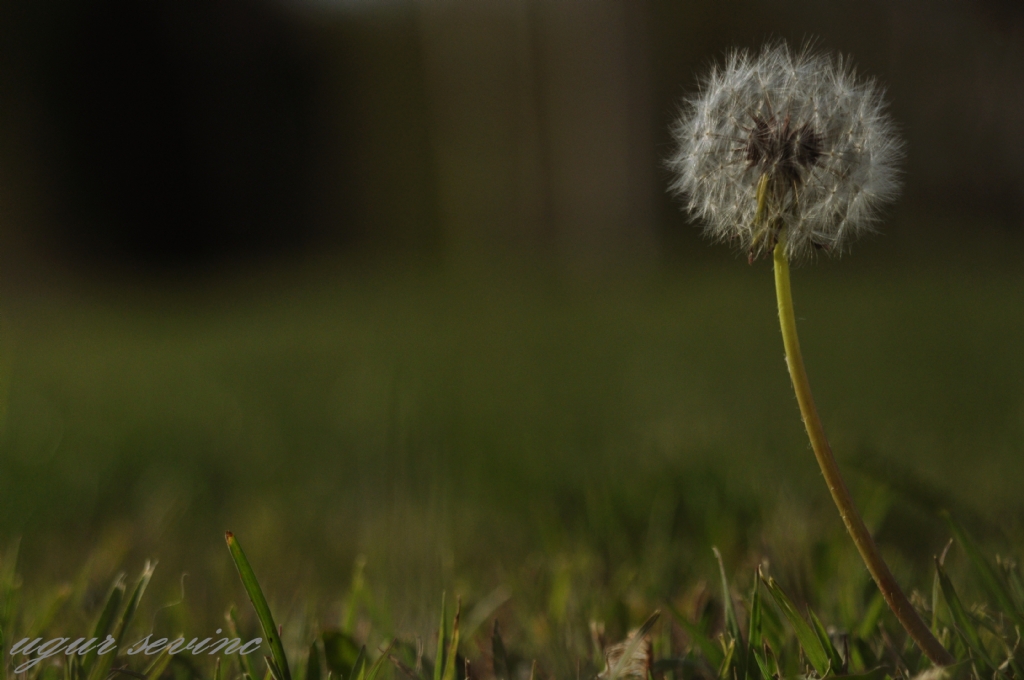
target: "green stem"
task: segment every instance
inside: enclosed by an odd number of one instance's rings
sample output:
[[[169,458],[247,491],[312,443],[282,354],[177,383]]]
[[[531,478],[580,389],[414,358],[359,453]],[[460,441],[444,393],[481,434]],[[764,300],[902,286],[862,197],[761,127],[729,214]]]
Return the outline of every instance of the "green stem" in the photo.
[[[872,576],[889,606],[909,635],[934,664],[944,667],[955,663],[955,659],[935,637],[921,619],[899,586],[882,557],[871,535],[863,521],[842,478],[828,442],[812,396],[799,344],[792,299],[788,261],[785,255],[785,230],[782,229],[774,251],[774,270],[780,321],[788,367],[804,423],[816,458],[831,494],[846,527]]]

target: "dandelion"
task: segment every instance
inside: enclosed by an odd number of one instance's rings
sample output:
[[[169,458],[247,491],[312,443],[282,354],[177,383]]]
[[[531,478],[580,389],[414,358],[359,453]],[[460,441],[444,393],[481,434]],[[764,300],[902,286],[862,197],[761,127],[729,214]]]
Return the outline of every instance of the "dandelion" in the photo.
[[[899,621],[933,664],[947,667],[955,660],[926,626],[896,582],[854,504],[834,458],[813,399],[800,348],[791,291],[789,261],[820,251],[841,253],[856,236],[871,228],[881,205],[894,197],[898,189],[897,168],[902,146],[885,111],[881,90],[872,80],[859,80],[845,60],[803,51],[795,54],[783,42],[766,47],[756,58],[744,51],[732,53],[723,68],[715,67],[703,83],[701,92],[687,101],[684,112],[673,130],[679,148],[669,163],[678,175],[671,188],[685,197],[689,211],[706,224],[706,232],[715,240],[738,243],[752,261],[761,254],[772,253],[781,329],[788,368],[814,454],[845,525],[874,580]]]
[[[715,240],[740,244],[751,260],[773,249],[780,229],[787,228],[786,257],[802,258],[818,250],[839,254],[859,235],[871,229],[881,205],[895,197],[899,187],[897,165],[903,150],[884,105],[881,88],[872,80],[859,80],[847,61],[805,51],[793,53],[784,42],[766,47],[756,58],[744,50],[732,53],[723,67],[714,67],[696,96],[686,101],[684,112],[672,131],[679,147],[668,163],[678,176],[671,189],[685,197],[689,211],[706,225],[706,233]]]

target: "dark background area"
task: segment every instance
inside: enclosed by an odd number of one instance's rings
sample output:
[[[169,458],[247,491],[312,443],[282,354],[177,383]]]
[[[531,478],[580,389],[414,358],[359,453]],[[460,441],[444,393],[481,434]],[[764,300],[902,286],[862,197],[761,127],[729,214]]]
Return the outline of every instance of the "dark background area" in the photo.
[[[892,113],[908,140],[905,195],[895,210],[906,248],[922,240],[959,241],[958,219],[1018,233],[1024,212],[1024,13],[1016,2],[902,3],[544,1],[419,3],[402,1],[90,2],[5,2],[0,9],[0,224],[9,282],[22,261],[106,276],[157,272],[175,278],[220,271],[232,263],[316,254],[466,262],[510,257],[573,263],[656,256],[703,257],[706,250],[668,195],[662,160],[671,152],[667,129],[682,95],[694,87],[697,74],[729,48],[755,46],[777,37],[851,55],[861,71],[886,85]]]

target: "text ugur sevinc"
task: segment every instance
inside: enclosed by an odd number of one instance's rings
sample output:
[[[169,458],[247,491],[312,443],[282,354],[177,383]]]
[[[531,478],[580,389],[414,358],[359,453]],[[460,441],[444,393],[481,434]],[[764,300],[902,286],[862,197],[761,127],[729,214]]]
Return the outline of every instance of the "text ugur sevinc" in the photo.
[[[238,654],[243,655],[251,654],[259,649],[263,642],[263,638],[255,638],[245,643],[239,638],[221,638],[215,642],[209,637],[203,639],[193,638],[188,642],[181,636],[172,640],[163,637],[153,640],[154,635],[150,634],[129,646],[125,651],[127,655],[132,656],[140,654],[151,655],[165,651],[170,654],[189,652],[194,655]],[[44,641],[43,638],[23,638],[12,646],[10,652],[12,656],[19,654],[27,656],[35,654],[14,669],[15,673],[22,673],[44,660],[62,653],[69,657],[76,655],[83,657],[93,651],[99,656],[117,650],[117,642],[111,635],[107,635],[105,640],[98,644],[98,638],[79,638],[59,637]],[[217,629],[216,634],[220,634],[223,629]]]

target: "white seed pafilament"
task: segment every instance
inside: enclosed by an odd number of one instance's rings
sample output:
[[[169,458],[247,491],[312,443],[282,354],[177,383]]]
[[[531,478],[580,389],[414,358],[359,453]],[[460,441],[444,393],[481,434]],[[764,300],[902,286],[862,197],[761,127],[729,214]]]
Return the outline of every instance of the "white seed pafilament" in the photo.
[[[745,51],[730,53],[723,68],[716,65],[702,82],[698,93],[685,101],[682,115],[672,129],[678,147],[668,166],[677,173],[671,189],[684,197],[690,213],[704,223],[706,233],[715,240],[739,244],[753,258],[771,251],[781,228],[786,228],[786,257],[795,260],[819,250],[839,254],[857,236],[871,229],[881,205],[899,193],[897,162],[902,158],[902,144],[885,109],[881,88],[871,79],[859,79],[844,58],[792,51],[783,43],[766,46],[756,57]]]

